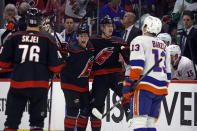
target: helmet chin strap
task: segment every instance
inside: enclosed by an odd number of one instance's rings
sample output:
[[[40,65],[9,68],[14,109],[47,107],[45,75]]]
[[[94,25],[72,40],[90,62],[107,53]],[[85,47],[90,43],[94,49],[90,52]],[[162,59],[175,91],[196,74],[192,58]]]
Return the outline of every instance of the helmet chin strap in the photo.
[[[143,29],[144,31],[144,24],[141,29],[142,31],[142,35],[146,35],[144,34],[148,32],[146,30],[144,33]]]
[[[111,34],[111,36],[106,34],[106,33],[102,31],[102,33],[105,37],[106,36],[107,39],[109,39],[113,36]]]

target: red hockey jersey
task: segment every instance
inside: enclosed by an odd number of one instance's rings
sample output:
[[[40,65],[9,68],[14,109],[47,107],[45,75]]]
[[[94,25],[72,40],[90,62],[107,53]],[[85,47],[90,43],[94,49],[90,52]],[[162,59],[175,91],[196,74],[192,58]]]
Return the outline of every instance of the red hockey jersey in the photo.
[[[91,43],[93,43],[93,45],[95,48],[95,53],[94,51],[95,57],[95,61],[93,67],[93,75],[100,75],[112,73],[117,72],[122,72],[122,66],[120,62],[118,61],[119,59],[119,54],[121,53],[125,61],[129,62],[129,46],[126,42],[125,44],[122,39],[118,37],[113,37],[110,39],[105,39],[100,37],[100,36],[97,35],[90,38]]]
[[[33,88],[38,87],[49,88],[49,82],[48,82],[51,74],[51,70],[53,72],[59,72],[65,64],[64,63],[61,58],[61,54],[58,52],[58,48],[56,44],[55,38],[48,33],[31,31],[25,32],[20,31],[22,32],[17,32],[10,36],[6,41],[0,52],[0,67],[5,68],[13,68],[13,71],[11,77],[11,84],[10,86],[14,88]]]

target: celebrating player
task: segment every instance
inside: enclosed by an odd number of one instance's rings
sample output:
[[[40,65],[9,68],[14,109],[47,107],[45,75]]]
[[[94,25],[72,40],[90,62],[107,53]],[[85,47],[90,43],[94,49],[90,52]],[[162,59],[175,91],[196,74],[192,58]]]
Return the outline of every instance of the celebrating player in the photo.
[[[61,59],[60,60],[61,56],[58,52],[55,40],[49,33],[39,32],[39,29],[41,18],[40,14],[36,8],[30,8],[27,12],[27,31],[23,31],[17,32],[10,36],[6,41],[1,51],[0,58],[0,67],[5,68],[13,68],[10,85],[10,89],[7,97],[6,112],[7,118],[5,123],[5,127],[4,131],[17,131],[18,127],[21,122],[22,115],[25,109],[26,104],[29,100],[30,127],[30,131],[39,131],[43,130],[44,124],[44,120],[47,115],[47,100],[49,85],[49,80],[51,72],[59,72],[62,68],[65,65]]]
[[[172,64],[171,73],[172,71],[171,76],[172,80],[195,80],[196,78],[196,76],[193,62],[188,58],[184,56],[181,56],[181,51],[179,46],[177,45],[171,45],[167,48],[170,52],[171,58],[171,66]]]
[[[144,21],[142,28],[143,35],[137,37],[131,42],[130,49],[131,50],[130,55],[130,63],[131,67],[130,72],[130,77],[124,81],[124,86],[123,93],[125,97],[130,96],[126,94],[130,94],[132,90],[134,94],[131,97],[131,118],[128,123],[133,127],[134,131],[156,131],[155,124],[155,118],[158,118],[159,114],[159,109],[164,96],[168,94],[167,88],[168,82],[170,79],[170,58],[169,53],[166,49],[166,44],[162,41],[155,37],[161,30],[162,24],[160,20],[156,17],[148,16]],[[129,84],[131,85],[135,80],[139,80],[139,78],[147,72],[155,63],[159,61],[160,57],[163,60],[133,89],[130,88]]]
[[[122,42],[122,39],[117,37],[113,37],[112,35],[114,28],[114,23],[112,19],[108,17],[106,17],[102,19],[100,24],[102,33],[101,36],[95,36],[91,38],[90,39],[90,40],[93,44],[95,48],[95,62],[94,62],[92,74],[93,74],[94,78],[92,86],[93,105],[93,108],[97,109],[101,115],[104,111],[104,104],[106,96],[110,88],[111,89],[117,94],[117,95],[121,97],[122,95],[122,86],[117,83],[121,82],[123,78],[121,74],[122,70],[122,66],[120,62],[118,61],[119,59],[119,54],[121,53],[124,58],[126,59],[126,55],[129,55],[126,53],[126,49],[129,49],[127,43]],[[101,120],[97,118],[93,115],[91,118],[92,126],[92,131],[100,131],[101,127]],[[124,104],[126,102],[128,106],[124,105],[125,110],[127,110],[129,106],[129,101],[124,100]]]
[[[64,122],[65,122],[65,131],[74,131],[75,127],[75,124],[77,127],[77,131],[85,131],[88,122],[89,112],[89,80],[89,76],[93,65],[94,55],[94,48],[92,44],[88,41],[89,39],[89,33],[88,28],[86,24],[82,24],[78,26],[77,37],[77,41],[74,41],[68,44],[68,48],[66,49],[70,52],[70,56],[67,60],[66,59],[67,63],[66,67],[62,69],[61,76],[61,87],[63,91],[65,96],[66,106],[66,114]],[[76,125],[76,120],[77,120],[77,124]]]

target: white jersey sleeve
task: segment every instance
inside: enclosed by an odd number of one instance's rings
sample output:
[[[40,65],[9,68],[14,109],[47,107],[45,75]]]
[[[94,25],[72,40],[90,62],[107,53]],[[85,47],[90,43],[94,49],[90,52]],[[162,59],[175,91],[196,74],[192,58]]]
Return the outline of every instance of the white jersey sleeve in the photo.
[[[131,79],[136,80],[137,80],[141,77],[140,76],[144,69],[145,58],[144,47],[140,44],[142,43],[142,39],[139,38],[141,37],[137,37],[135,38],[134,38],[132,42],[130,44],[130,64],[132,68],[130,68],[130,75]]]

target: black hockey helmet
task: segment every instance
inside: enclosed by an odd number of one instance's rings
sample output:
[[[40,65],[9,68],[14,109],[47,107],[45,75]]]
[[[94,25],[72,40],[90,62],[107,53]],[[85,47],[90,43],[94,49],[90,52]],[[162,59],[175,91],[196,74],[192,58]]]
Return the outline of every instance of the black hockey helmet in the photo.
[[[106,16],[100,20],[100,25],[104,26],[106,24],[114,24],[114,21],[108,16]]]
[[[33,27],[39,26],[41,22],[41,15],[38,9],[36,8],[31,8],[27,10],[26,17],[26,21],[28,26]]]
[[[80,23],[78,27],[77,34],[78,35],[83,33],[87,33],[89,36],[89,28],[87,24],[85,23]]]

